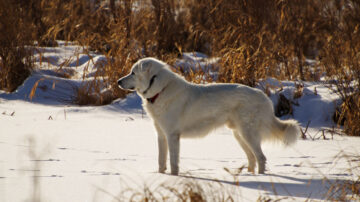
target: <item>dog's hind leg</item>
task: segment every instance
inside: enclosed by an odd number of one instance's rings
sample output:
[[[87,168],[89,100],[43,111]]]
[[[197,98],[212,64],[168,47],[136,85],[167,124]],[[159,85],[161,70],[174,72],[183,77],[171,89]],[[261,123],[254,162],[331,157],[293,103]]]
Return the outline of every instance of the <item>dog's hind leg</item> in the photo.
[[[180,143],[180,134],[178,133],[173,133],[168,135],[167,136],[168,145],[169,149],[170,156],[171,174],[174,175],[178,175],[179,169],[179,161]]]
[[[155,127],[157,131],[158,137],[158,153],[159,151],[158,157],[159,171],[160,173],[164,173],[166,169],[166,164],[168,148],[166,137],[162,130],[161,129],[156,123],[155,126]]]
[[[254,173],[255,171],[255,157],[253,153],[249,147],[246,143],[242,138],[238,132],[239,131],[233,130],[233,132],[234,136],[244,151],[247,157],[248,161],[248,172],[250,172]]]
[[[240,131],[243,139],[247,144],[247,145],[255,156],[258,166],[258,172],[259,174],[263,174],[265,171],[266,158],[262,151],[261,146],[261,142],[260,135],[256,127],[252,127],[250,123],[250,125],[246,125],[244,123]]]

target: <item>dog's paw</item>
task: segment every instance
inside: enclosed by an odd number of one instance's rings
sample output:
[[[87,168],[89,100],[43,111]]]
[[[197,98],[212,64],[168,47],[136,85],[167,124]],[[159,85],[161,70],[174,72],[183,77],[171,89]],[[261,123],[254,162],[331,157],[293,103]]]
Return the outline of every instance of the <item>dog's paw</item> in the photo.
[[[171,175],[173,175],[177,176],[179,173],[179,171],[177,170],[171,170]]]
[[[166,167],[164,168],[159,168],[158,172],[161,173],[165,173],[166,169]]]
[[[255,168],[254,167],[250,168],[252,167],[248,167],[248,172],[255,174]]]

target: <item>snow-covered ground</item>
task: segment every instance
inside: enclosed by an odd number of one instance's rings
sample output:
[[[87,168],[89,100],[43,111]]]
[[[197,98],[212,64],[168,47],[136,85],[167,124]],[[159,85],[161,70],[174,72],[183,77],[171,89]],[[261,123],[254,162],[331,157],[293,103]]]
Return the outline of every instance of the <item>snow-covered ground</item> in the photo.
[[[9,202],[38,200],[55,202],[72,201],[126,201],[130,196],[139,197],[136,192],[145,193],[147,187],[160,201],[164,195],[172,196],[169,201],[176,197],[170,193],[171,188],[180,191],[186,188],[185,184],[199,185],[209,201],[217,201],[230,195],[236,201],[253,201],[266,198],[302,201],[307,200],[325,200],[332,194],[327,192],[334,183],[344,183],[348,180],[358,180],[359,170],[348,170],[360,162],[355,157],[360,155],[360,138],[342,136],[329,132],[334,125],[331,119],[338,97],[332,93],[321,83],[305,83],[302,97],[293,101],[299,104],[294,107],[293,116],[284,117],[297,119],[304,129],[310,120],[306,141],[301,139],[295,145],[288,147],[267,143],[263,144],[263,149],[267,159],[267,173],[262,175],[249,173],[244,169],[239,169],[247,164],[246,156],[232,136],[232,132],[224,128],[218,129],[203,139],[181,139],[180,176],[174,176],[157,173],[157,139],[151,120],[142,111],[140,98],[135,94],[131,94],[126,99],[114,101],[111,105],[82,107],[69,104],[74,94],[74,87],[81,85],[85,70],[86,79],[91,79],[98,65],[105,61],[105,56],[81,54],[82,49],[74,45],[67,46],[63,42],[56,48],[40,48],[42,55],[36,54],[38,67],[30,78],[15,92],[11,94],[0,92],[0,201]],[[261,86],[271,86],[271,98],[276,106],[280,88],[286,97],[292,98],[295,90],[294,83],[286,81],[280,82],[270,79],[261,82]],[[177,64],[183,64],[190,60],[200,60],[192,54],[187,54]],[[29,98],[33,85],[38,81],[38,87],[32,100]],[[60,77],[60,72],[72,72],[72,79]],[[216,60],[200,59],[201,62],[216,62]]]

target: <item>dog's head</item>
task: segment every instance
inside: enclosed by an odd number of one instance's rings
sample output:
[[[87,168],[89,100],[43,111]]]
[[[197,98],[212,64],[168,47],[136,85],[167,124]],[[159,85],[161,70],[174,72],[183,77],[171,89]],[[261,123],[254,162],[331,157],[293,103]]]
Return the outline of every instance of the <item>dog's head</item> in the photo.
[[[119,79],[118,82],[119,87],[125,90],[129,90],[136,91],[141,95],[146,98],[151,97],[158,93],[162,90],[163,86],[164,77],[162,73],[166,65],[166,64],[154,58],[145,58],[138,61],[133,65],[129,74]]]

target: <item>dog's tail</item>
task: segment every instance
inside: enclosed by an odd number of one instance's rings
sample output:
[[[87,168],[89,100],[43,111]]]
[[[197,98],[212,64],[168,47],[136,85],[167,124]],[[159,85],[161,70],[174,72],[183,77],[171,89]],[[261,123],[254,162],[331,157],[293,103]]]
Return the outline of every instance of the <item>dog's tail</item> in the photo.
[[[279,140],[285,144],[286,145],[290,145],[294,143],[295,143],[299,136],[300,130],[298,123],[296,120],[281,120],[274,116],[272,125],[271,129],[272,137],[271,139],[275,139]]]

